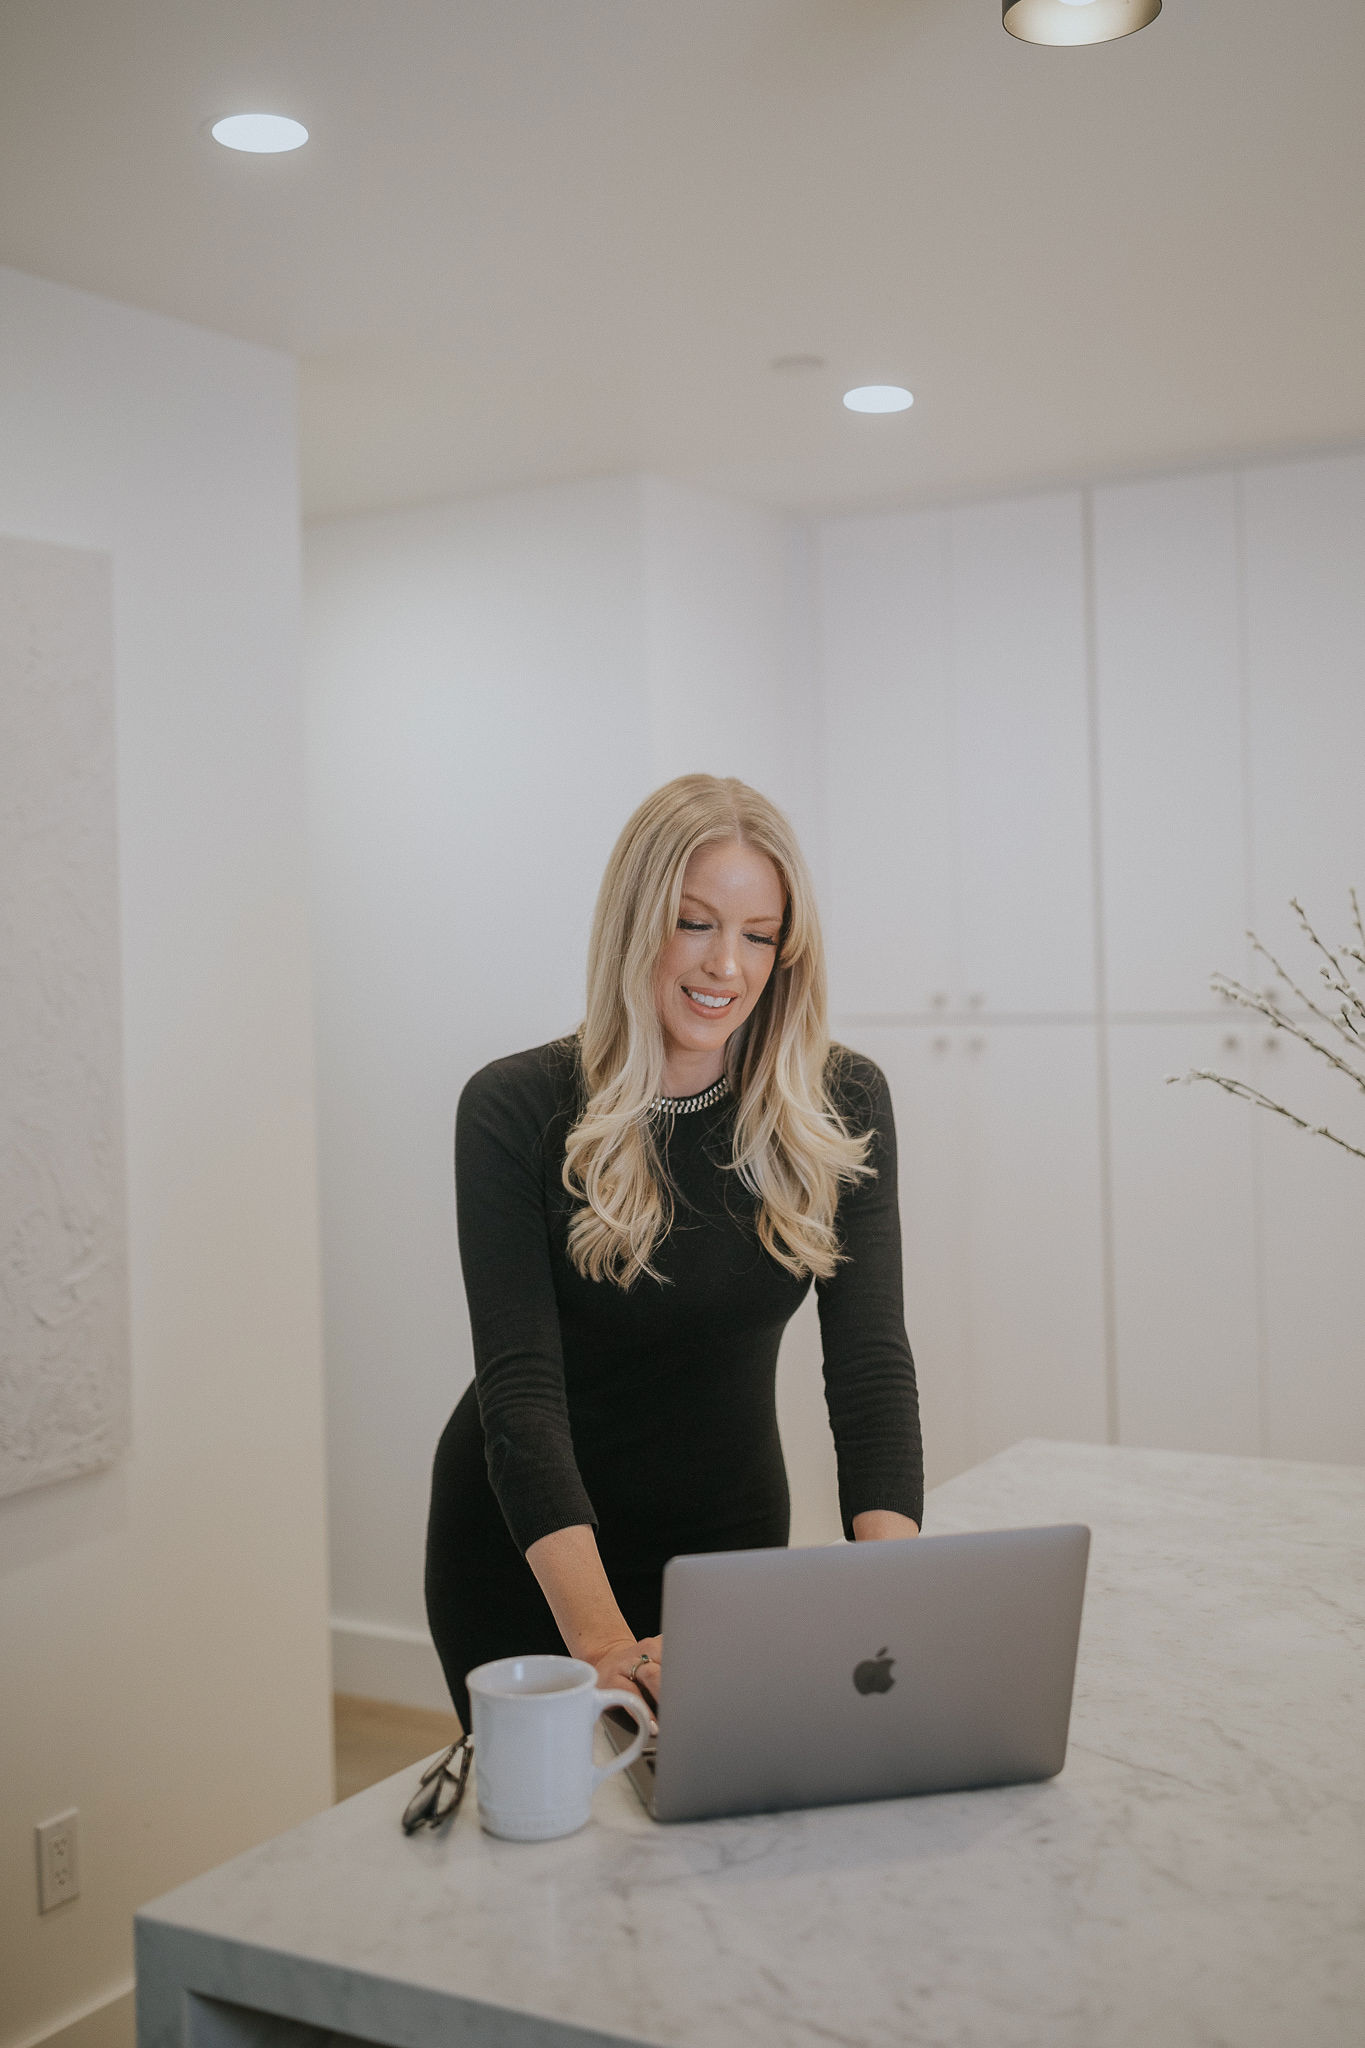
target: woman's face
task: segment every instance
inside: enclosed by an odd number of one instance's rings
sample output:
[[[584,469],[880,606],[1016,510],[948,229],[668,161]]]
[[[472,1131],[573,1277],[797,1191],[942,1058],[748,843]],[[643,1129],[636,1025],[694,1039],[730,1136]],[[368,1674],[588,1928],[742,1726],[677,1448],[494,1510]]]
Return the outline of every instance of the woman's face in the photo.
[[[709,843],[693,854],[686,867],[677,927],[658,958],[654,980],[656,1008],[664,1034],[666,1057],[689,1086],[686,1091],[667,1082],[667,1092],[691,1092],[691,1082],[704,1066],[715,1069],[708,1078],[718,1078],[726,1041],[751,1013],[772,974],[786,905],[784,886],[771,858],[738,840]],[[707,1078],[695,1078],[696,1090],[710,1085]]]

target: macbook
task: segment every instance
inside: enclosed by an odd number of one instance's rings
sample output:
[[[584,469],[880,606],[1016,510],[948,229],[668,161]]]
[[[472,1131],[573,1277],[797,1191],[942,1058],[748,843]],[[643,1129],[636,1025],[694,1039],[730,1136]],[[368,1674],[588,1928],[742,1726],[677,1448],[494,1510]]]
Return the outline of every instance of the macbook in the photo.
[[[663,1584],[664,1688],[657,1741],[631,1769],[632,1781],[654,1819],[674,1821],[1015,1783],[1051,1777],[1064,1763],[1089,1543],[1087,1527],[1065,1525],[800,1549],[766,1549],[676,1557],[666,1567]],[[634,1721],[609,1713],[603,1724],[618,1753],[635,1738]]]

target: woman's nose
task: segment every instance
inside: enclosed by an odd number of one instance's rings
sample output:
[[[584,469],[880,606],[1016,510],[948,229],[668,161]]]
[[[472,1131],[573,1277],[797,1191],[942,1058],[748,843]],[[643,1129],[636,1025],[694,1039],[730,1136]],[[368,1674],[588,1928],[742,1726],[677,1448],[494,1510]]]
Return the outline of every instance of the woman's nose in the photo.
[[[735,935],[727,932],[720,926],[713,931],[705,962],[706,970],[719,980],[736,979],[737,971],[737,948]]]

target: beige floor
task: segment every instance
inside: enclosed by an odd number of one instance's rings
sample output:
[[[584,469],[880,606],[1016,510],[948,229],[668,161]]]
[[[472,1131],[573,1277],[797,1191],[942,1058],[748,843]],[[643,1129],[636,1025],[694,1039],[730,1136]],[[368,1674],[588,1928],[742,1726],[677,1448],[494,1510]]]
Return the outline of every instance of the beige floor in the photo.
[[[459,1737],[460,1725],[453,1713],[446,1714],[343,1694],[333,1694],[336,1763],[335,1798],[339,1802],[427,1756]]]

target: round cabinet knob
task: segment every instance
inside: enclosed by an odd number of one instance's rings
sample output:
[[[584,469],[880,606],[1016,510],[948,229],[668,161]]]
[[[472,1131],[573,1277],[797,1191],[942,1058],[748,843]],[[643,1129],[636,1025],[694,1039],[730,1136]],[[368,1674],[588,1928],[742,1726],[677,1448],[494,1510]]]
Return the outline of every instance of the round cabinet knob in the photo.
[[[1241,1041],[1239,1035],[1235,1033],[1227,1033],[1222,1040],[1222,1046],[1225,1051],[1232,1052],[1240,1049]]]
[[[985,995],[979,992],[974,992],[967,995],[968,1007],[973,1010],[978,1011],[985,1007]]]
[[[930,997],[930,1008],[938,1010],[946,1009],[948,1005],[948,995],[943,992],[935,992]]]
[[[975,1055],[981,1054],[986,1049],[986,1039],[980,1035],[973,1035],[968,1042],[970,1051]]]
[[[942,1055],[949,1051],[950,1041],[946,1034],[937,1034],[932,1041],[932,1048],[935,1054]]]
[[[1278,1032],[1271,1032],[1266,1035],[1264,1042],[1264,1048],[1266,1052],[1273,1053],[1278,1051],[1280,1044],[1280,1037]]]

